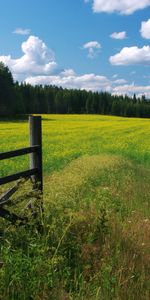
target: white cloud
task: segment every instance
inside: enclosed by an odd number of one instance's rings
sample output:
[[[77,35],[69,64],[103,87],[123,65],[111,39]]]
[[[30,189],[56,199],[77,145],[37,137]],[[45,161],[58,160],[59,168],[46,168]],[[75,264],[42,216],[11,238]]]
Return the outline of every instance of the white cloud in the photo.
[[[148,86],[138,86],[133,83],[129,85],[126,84],[121,86],[114,87],[113,92],[113,94],[119,95],[123,95],[127,94],[131,96],[133,96],[135,93],[137,97],[142,97],[140,96],[144,95],[148,98],[150,98],[150,85]]]
[[[74,73],[66,75],[68,72],[66,69],[64,77],[64,72],[62,72],[58,75],[54,76],[40,76],[30,77],[26,79],[26,82],[32,84],[32,85],[41,84],[47,84],[61,86],[64,88],[72,88],[79,89],[83,90],[83,89],[87,90],[98,91],[103,90],[107,91],[111,91],[111,81],[107,78],[104,76],[97,75],[93,74],[88,74],[80,75],[80,76]]]
[[[61,73],[64,77],[75,76],[75,74],[74,70],[70,69],[67,69],[61,72]]]
[[[114,77],[114,79],[118,77],[118,74],[114,74],[112,77],[113,79]]]
[[[27,77],[33,75],[49,75],[55,73],[57,69],[57,65],[53,51],[46,46],[44,42],[37,37],[33,36],[31,36],[26,40],[28,41],[23,42],[21,47],[23,52],[23,56],[17,59],[12,59],[11,55],[5,56],[0,56],[0,61],[2,61],[10,68],[16,80],[23,80]]]
[[[28,29],[16,28],[13,32],[14,34],[23,35],[28,35],[32,32],[30,31],[32,30]]]
[[[128,85],[126,79],[119,79],[115,81],[110,81],[107,77],[93,74],[85,74],[80,76],[76,74],[75,73],[70,76],[64,76],[64,72],[63,72],[56,76],[38,76],[30,77],[26,79],[26,82],[32,85],[40,84],[45,85],[43,84],[60,86],[64,88],[79,89],[83,90],[84,89],[90,91],[88,90],[95,91],[106,91],[111,93],[115,95],[127,95],[132,96],[135,94],[139,97],[141,97],[144,93],[146,97],[150,98],[150,86],[138,86],[133,83]],[[69,70],[64,71],[67,73],[68,71]]]
[[[90,42],[89,42],[83,45],[83,48],[87,49],[92,48],[99,48],[97,49],[101,48],[101,45],[96,41],[92,41]]]
[[[127,80],[123,79],[118,79],[113,82],[117,85],[119,85],[127,83]]]
[[[149,6],[150,6],[150,0],[94,0],[92,1],[93,5],[92,4],[94,13],[99,13],[103,12],[107,13],[111,13],[115,12],[126,15],[129,15],[133,13],[138,10],[143,9]]]
[[[142,37],[146,39],[150,39],[150,19],[146,20],[148,21],[144,21],[141,23],[141,27],[140,32]]]
[[[111,80],[105,76],[101,75],[92,74],[84,74],[80,75],[75,73],[74,69],[66,69],[62,71],[58,66],[53,51],[46,46],[44,42],[37,37],[31,36],[21,45],[23,53],[22,57],[15,59],[12,58],[11,55],[5,56],[0,56],[0,61],[2,61],[10,68],[15,79],[20,81],[24,81],[33,85],[40,84],[44,85],[47,84],[61,86],[65,88],[86,89],[84,90],[99,91],[107,91],[116,94],[129,94],[131,95],[135,93],[140,94],[144,94],[150,98],[150,86],[135,86],[134,84],[130,85],[126,84],[126,79],[119,79],[116,73]],[[92,46],[97,44],[88,44],[84,47],[88,47],[84,49],[88,49]]]
[[[132,46],[134,47],[125,47],[118,53],[110,57],[109,60],[112,65],[136,65],[141,64],[146,65],[150,65],[150,46],[143,46],[143,48],[139,48],[136,46]]]
[[[126,38],[126,31],[121,31],[123,32],[115,32],[110,35],[111,38],[113,39],[117,39],[122,40]]]
[[[74,70],[70,69],[61,70],[58,66],[53,51],[46,46],[44,42],[37,37],[31,35],[21,46],[23,53],[22,57],[15,59],[12,58],[11,55],[5,56],[0,56],[0,61],[3,61],[10,69],[15,79],[19,81],[25,81],[32,84],[48,84],[60,86],[68,88],[73,88],[91,90],[111,90],[111,82],[106,77],[101,75],[89,74],[77,75]],[[95,41],[85,44],[84,47],[86,49],[98,49],[101,47],[99,43]]]
[[[82,48],[83,49],[87,49],[88,51],[88,57],[92,59],[99,53],[99,49],[101,48],[101,44],[99,42],[95,41],[91,41],[89,42],[84,44]]]

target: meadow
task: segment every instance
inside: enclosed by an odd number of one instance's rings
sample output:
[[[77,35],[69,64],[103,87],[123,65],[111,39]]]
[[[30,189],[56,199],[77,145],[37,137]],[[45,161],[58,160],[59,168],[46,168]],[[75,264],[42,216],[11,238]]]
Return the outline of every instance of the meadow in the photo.
[[[141,164],[150,166],[150,124],[149,119],[143,119],[125,118],[108,116],[90,115],[43,115],[43,135],[43,156],[44,174],[48,174],[52,172],[63,168],[74,159],[84,155],[110,154],[114,154],[123,156]],[[28,146],[29,142],[28,121],[23,121],[13,122],[0,122],[0,151],[7,151]],[[27,157],[21,157],[6,161],[0,162],[0,176],[28,167],[28,161]]]
[[[95,115],[43,115],[43,147],[44,191],[43,197],[44,205],[44,216],[39,209],[38,219],[34,219],[26,209],[25,214],[29,215],[30,222],[24,226],[12,225],[8,221],[0,220],[0,247],[1,252],[0,265],[0,299],[13,300],[21,299],[84,300],[130,300],[139,299],[150,300],[150,186],[149,182],[150,174],[150,123],[148,119],[140,119]],[[14,150],[28,145],[29,141],[27,121],[12,121],[8,122],[0,121],[0,151]],[[28,158],[20,157],[1,162],[0,169],[0,176],[28,168]],[[26,183],[24,187],[13,197],[14,203],[13,210],[24,214],[23,205],[28,199],[27,195],[32,188],[30,183]],[[42,226],[42,231],[38,230],[39,221]],[[32,195],[33,201],[40,195]],[[3,186],[2,191],[7,187]]]

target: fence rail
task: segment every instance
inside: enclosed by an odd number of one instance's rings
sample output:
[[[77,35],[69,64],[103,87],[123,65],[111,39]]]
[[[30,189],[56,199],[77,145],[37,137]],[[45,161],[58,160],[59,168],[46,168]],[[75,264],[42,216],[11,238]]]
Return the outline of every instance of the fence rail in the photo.
[[[10,182],[15,181],[22,178],[25,178],[38,174],[38,169],[36,168],[34,169],[32,169],[24,171],[18,173],[3,177],[4,178],[0,178],[0,185],[5,184]]]
[[[40,146],[37,145],[35,146],[23,148],[16,150],[5,152],[0,153],[0,160],[8,159],[11,158],[27,154],[34,152],[36,152],[39,148]]]
[[[15,174],[10,175],[0,178],[0,185],[8,183],[19,179],[22,178],[32,177],[32,178],[34,182],[34,187],[38,188],[41,192],[43,188],[42,167],[42,134],[41,121],[41,117],[39,116],[29,116],[29,121],[30,141],[30,147],[23,148],[11,151],[0,153],[0,160],[2,160],[17,157],[23,155],[30,154],[30,165],[29,169]]]

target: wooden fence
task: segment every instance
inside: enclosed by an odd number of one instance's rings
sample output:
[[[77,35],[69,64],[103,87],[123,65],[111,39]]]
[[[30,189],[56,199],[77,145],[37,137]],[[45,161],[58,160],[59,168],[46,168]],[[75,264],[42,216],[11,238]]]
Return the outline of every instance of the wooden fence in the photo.
[[[1,217],[5,217],[9,216],[9,219],[16,220],[18,219],[18,217],[14,215],[9,213],[10,212],[3,208],[3,206],[10,202],[10,198],[17,190],[19,186],[19,180],[25,179],[32,178],[33,186],[34,189],[38,190],[42,193],[43,189],[43,185],[42,164],[42,131],[41,116],[29,116],[29,126],[30,142],[30,146],[25,148],[20,149],[7,152],[4,152],[0,153],[0,160],[2,160],[17,157],[23,155],[30,154],[30,164],[29,169],[10,175],[0,178],[0,185],[2,185],[14,181],[18,180],[17,185],[11,188],[0,197],[0,215]]]

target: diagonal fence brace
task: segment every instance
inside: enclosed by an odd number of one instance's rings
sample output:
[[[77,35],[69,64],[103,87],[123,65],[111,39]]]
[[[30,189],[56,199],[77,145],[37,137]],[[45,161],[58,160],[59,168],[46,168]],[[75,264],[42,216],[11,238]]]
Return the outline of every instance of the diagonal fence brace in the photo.
[[[13,224],[15,224],[18,220],[20,223],[18,224],[22,225],[20,224],[24,224],[25,221],[29,221],[28,220],[27,218],[20,217],[15,214],[10,212],[7,210],[3,208],[1,208],[0,211],[0,217],[4,218],[8,220]]]
[[[22,180],[24,179],[19,180],[15,186],[11,188],[7,191],[1,195],[0,200],[0,207],[5,205],[11,202],[10,198],[19,188],[23,183],[29,179],[30,178],[25,178],[27,179]]]

